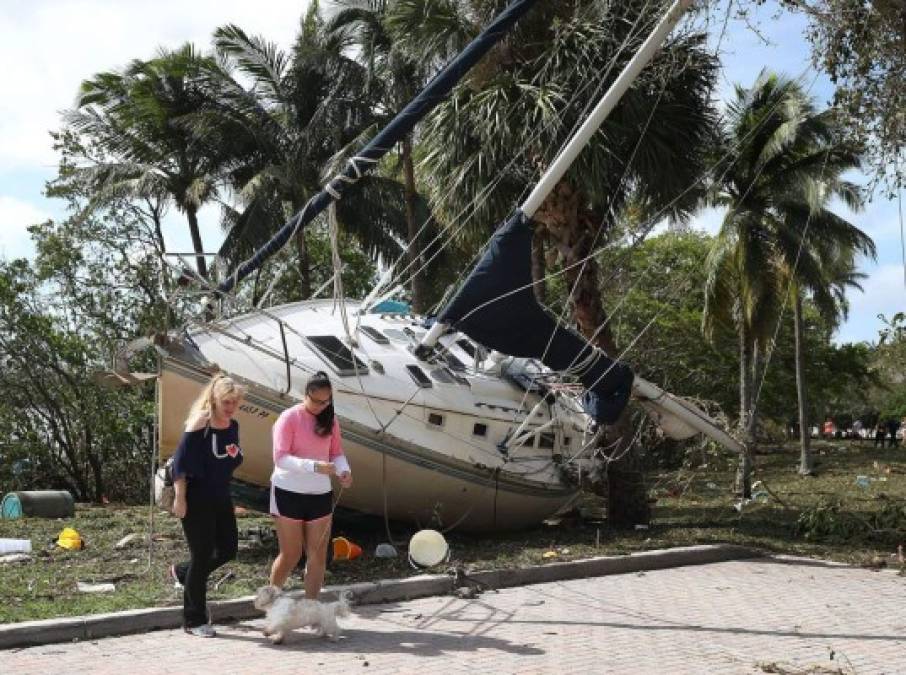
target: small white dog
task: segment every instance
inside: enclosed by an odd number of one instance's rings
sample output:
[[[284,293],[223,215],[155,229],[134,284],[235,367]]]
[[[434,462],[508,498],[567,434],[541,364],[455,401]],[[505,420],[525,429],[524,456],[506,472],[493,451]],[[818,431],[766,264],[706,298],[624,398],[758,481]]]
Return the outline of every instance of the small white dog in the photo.
[[[298,598],[283,593],[281,589],[269,585],[259,588],[254,603],[255,608],[266,612],[265,626],[263,632],[274,645],[282,643],[288,632],[295,628],[307,626],[315,628],[319,636],[326,636],[334,640],[339,636],[340,630],[336,618],[350,615],[350,605],[346,594],[341,594],[338,601],[329,603],[303,598]]]

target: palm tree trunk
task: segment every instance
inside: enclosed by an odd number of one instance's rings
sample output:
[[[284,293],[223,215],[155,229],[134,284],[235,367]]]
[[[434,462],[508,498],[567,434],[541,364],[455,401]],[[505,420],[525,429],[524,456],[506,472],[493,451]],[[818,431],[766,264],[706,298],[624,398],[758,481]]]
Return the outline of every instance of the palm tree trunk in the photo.
[[[546,291],[547,287],[545,279],[546,273],[546,233],[543,227],[539,225],[535,230],[533,240],[531,264],[532,276],[534,283],[533,289],[536,299],[542,304],[546,303]]]
[[[427,307],[427,281],[425,270],[422,270],[422,257],[421,242],[418,235],[420,227],[415,214],[416,189],[411,137],[407,136],[401,143],[401,149],[404,177],[405,201],[405,211],[409,244],[408,255],[409,263],[412,276],[411,287],[411,298],[414,311],[419,314],[424,312]]]
[[[810,447],[810,441],[806,384],[803,363],[803,339],[802,298],[798,288],[795,289],[794,316],[795,362],[798,406],[798,410],[800,445],[800,461],[799,474],[804,475],[811,475],[813,468]]]
[[[305,228],[301,228],[297,233],[295,238],[298,258],[300,281],[300,295],[301,299],[309,299],[312,293],[311,284],[311,278],[309,260],[305,235]]]
[[[601,299],[599,284],[599,269],[591,253],[595,233],[601,220],[599,215],[580,211],[579,206],[585,200],[567,181],[561,181],[535,216],[535,220],[542,222],[565,256],[566,278],[570,288],[575,288],[572,304],[574,318],[580,332],[596,345],[613,357],[619,354],[610,327],[604,324],[606,315]],[[638,449],[632,444],[633,436],[630,416],[627,408],[616,422],[607,431],[605,443],[610,450],[604,467],[607,483],[607,516],[610,526],[617,528],[633,528],[637,525],[647,525],[650,520],[647,486]],[[587,259],[585,264],[574,265],[577,261]]]
[[[751,466],[750,453],[753,447],[754,433],[754,412],[752,408],[753,350],[753,345],[745,322],[741,319],[739,331],[740,365],[740,405],[739,424],[744,450],[740,456],[736,479],[736,492],[745,498],[751,497]]]
[[[197,218],[197,210],[189,205],[186,209],[193,249],[196,254],[196,259],[197,271],[202,278],[207,279],[208,275],[205,255],[203,255],[204,250]]]

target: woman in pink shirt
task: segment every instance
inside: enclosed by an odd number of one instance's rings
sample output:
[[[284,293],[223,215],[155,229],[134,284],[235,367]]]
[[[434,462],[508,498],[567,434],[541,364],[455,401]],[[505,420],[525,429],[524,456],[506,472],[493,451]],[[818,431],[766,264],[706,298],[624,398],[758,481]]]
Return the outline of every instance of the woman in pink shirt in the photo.
[[[334,414],[331,383],[326,373],[318,371],[307,381],[303,402],[283,411],[273,428],[273,446],[274,468],[271,479],[270,513],[274,516],[279,544],[279,553],[271,568],[270,583],[280,589],[305,552],[307,561],[304,582],[306,598],[317,599],[323,582],[333,511],[333,497],[330,476],[336,474],[343,489],[352,486],[351,470],[342,450],[340,429]]]

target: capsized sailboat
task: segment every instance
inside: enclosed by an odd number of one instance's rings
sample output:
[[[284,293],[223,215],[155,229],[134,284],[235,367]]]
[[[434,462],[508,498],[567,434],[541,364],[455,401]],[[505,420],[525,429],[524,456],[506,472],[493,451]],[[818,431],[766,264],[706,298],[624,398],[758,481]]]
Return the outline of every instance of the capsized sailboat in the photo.
[[[266,487],[271,470],[270,428],[280,411],[300,400],[308,374],[323,369],[333,375],[335,408],[344,433],[344,445],[356,476],[355,486],[341,495],[342,506],[418,524],[478,530],[519,528],[535,523],[573,502],[596,426],[615,421],[634,393],[669,434],[683,438],[700,431],[736,450],[739,445],[697,409],[633,375],[630,369],[592,346],[533,300],[529,264],[531,216],[692,1],[677,0],[529,197],[495,235],[486,253],[461,289],[428,330],[423,317],[370,311],[372,302],[310,300],[201,324],[185,333],[159,340],[159,441],[162,455],[173,451],[181,434],[184,414],[212,370],[221,369],[249,384],[250,392],[239,413],[246,459],[236,478],[246,486]],[[516,1],[372,141],[266,245],[217,287],[225,294],[345,191],[454,86],[456,81],[531,4],[530,0]]]

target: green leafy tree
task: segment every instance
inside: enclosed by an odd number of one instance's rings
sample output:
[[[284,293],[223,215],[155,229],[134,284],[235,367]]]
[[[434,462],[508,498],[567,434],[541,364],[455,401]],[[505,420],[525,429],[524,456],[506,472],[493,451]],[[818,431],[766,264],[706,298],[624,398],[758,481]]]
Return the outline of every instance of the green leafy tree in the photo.
[[[0,262],[0,385],[5,393],[5,404],[0,415],[0,481],[10,489],[67,488],[79,501],[130,500],[147,493],[147,468],[152,444],[151,419],[154,398],[141,390],[110,390],[93,382],[95,372],[104,367],[96,342],[98,335],[85,322],[79,307],[86,299],[73,297],[69,284],[43,278],[25,261]]]
[[[834,103],[851,138],[867,148],[875,174],[879,180],[885,180],[891,191],[906,182],[906,163],[903,158],[906,145],[906,117],[901,113],[906,107],[906,48],[906,5],[900,0],[782,0],[783,4],[806,15],[809,23],[808,39],[812,47],[813,59],[830,77],[834,85]]]

